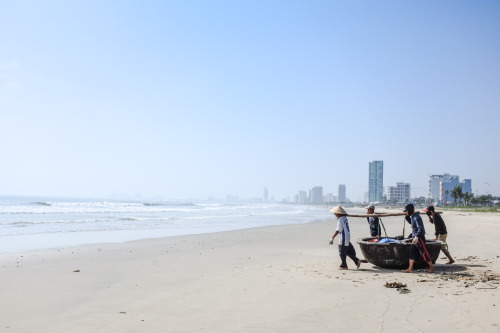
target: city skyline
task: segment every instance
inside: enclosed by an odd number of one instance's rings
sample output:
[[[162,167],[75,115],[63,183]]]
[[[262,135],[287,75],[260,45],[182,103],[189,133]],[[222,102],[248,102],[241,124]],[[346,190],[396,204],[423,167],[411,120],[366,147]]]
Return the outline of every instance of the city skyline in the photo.
[[[380,200],[368,200],[369,192],[366,192],[364,200],[353,200],[346,196],[346,185],[341,183],[338,187],[338,195],[335,196],[328,192],[324,197],[326,202],[343,202],[347,201],[356,202],[376,202],[386,200],[390,201],[403,202],[406,200],[410,201],[414,199],[421,198],[431,199],[435,202],[446,201],[443,194],[446,190],[451,193],[452,189],[456,186],[462,186],[463,192],[472,193],[472,179],[461,178],[459,175],[451,175],[447,173],[440,175],[429,174],[427,191],[426,195],[412,195],[412,188],[411,183],[397,182],[393,185],[382,186],[382,195]],[[374,161],[369,163],[370,175],[380,172],[383,176],[383,161]],[[294,202],[299,202],[300,195],[295,195]],[[323,186],[314,186],[309,192],[313,191],[316,188],[320,187],[323,192]],[[298,191],[305,194],[307,191]],[[306,202],[302,198],[301,203]],[[481,194],[491,194],[489,192]],[[314,201],[309,198],[309,202]],[[329,196],[332,200],[327,199]],[[475,194],[479,196],[480,193]]]

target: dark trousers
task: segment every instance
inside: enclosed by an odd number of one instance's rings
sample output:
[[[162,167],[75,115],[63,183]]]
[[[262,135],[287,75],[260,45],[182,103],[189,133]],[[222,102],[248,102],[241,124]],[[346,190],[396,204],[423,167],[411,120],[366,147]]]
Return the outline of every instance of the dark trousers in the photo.
[[[339,245],[339,254],[342,262],[340,267],[344,268],[348,268],[347,267],[346,257],[349,257],[355,264],[357,267],[359,259],[356,256],[356,252],[351,242],[348,244],[350,245],[346,246]]]
[[[431,257],[426,245],[424,236],[418,236],[418,240],[417,244],[412,244],[410,248],[410,253],[409,258],[413,260],[417,260],[421,257],[420,256],[425,260],[423,261],[427,262],[431,261]]]

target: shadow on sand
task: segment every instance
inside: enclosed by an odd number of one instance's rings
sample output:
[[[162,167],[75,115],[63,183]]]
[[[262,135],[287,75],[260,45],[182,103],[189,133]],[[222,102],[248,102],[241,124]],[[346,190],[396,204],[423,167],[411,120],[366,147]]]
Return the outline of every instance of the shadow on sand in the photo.
[[[481,265],[465,265],[459,264],[461,265],[453,264],[449,265],[445,264],[435,264],[435,269],[434,274],[449,273],[455,273],[467,271],[468,267],[485,267]],[[394,268],[386,268],[373,265],[369,264],[365,264],[365,268],[372,268],[370,269],[379,274],[389,274],[403,271],[402,269]],[[414,270],[414,273],[424,273],[429,268],[420,268]],[[364,267],[362,265],[360,269]]]

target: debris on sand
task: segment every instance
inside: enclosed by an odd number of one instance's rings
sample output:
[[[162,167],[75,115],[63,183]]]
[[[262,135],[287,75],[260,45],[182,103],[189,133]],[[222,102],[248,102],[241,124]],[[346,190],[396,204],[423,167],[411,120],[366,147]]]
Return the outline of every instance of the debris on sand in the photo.
[[[489,270],[487,271],[478,272],[470,271],[458,273],[445,272],[440,276],[442,280],[461,282],[465,285],[462,285],[467,288],[473,285],[477,289],[496,289],[498,284],[500,284],[500,275]]]
[[[461,261],[471,261],[479,259],[477,256],[467,256],[469,257],[458,259]]]
[[[498,281],[500,280],[500,276],[488,270],[489,271],[483,272],[483,273],[480,278],[481,282]],[[495,283],[498,284],[498,282]]]
[[[385,287],[388,288],[399,288],[406,287],[407,285],[400,282],[386,282]]]
[[[385,287],[388,288],[396,288],[399,293],[401,294],[405,294],[410,293],[410,289],[406,288],[407,285],[400,282],[386,282]]]

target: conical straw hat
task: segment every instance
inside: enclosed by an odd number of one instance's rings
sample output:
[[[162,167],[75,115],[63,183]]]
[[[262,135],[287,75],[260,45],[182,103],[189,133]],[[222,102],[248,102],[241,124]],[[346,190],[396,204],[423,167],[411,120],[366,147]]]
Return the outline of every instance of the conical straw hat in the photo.
[[[330,210],[330,212],[334,213],[335,214],[343,214],[347,215],[347,212],[343,209],[341,205],[339,205]]]

